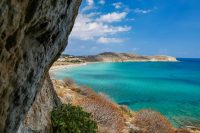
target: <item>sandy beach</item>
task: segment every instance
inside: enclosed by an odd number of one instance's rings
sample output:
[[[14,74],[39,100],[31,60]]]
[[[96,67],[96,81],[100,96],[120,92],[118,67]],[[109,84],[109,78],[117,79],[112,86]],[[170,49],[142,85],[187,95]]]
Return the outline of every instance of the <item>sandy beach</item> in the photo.
[[[72,64],[60,65],[56,65],[51,67],[49,71],[52,72],[59,69],[65,69],[69,68],[76,67],[84,65],[87,65],[89,63],[81,63],[77,64]]]

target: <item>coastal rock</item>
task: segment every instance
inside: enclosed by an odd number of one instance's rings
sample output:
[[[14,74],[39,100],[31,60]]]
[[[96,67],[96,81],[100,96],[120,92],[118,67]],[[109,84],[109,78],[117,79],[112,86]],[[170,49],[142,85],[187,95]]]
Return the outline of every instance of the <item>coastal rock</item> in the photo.
[[[52,132],[51,122],[50,113],[53,108],[54,107],[59,106],[61,103],[60,99],[58,98],[53,86],[52,82],[49,76],[47,76],[45,80],[42,88],[39,93],[38,93],[34,102],[32,106],[28,112],[25,119],[21,125],[18,131],[18,133],[36,133],[34,132],[48,133]]]
[[[0,3],[0,70],[0,133],[4,132],[7,133],[13,133],[17,131],[20,125],[31,106],[38,92],[42,86],[46,74],[53,63],[60,55],[66,46],[68,38],[74,24],[75,19],[77,15],[81,0],[47,0],[43,1],[39,0],[18,1],[14,0],[1,0]]]

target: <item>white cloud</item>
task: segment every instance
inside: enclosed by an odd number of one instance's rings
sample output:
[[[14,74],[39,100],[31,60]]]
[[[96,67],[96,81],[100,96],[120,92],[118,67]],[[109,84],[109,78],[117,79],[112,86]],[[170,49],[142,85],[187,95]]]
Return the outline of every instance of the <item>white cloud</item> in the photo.
[[[94,8],[94,0],[87,0],[86,3],[87,1],[87,6],[85,6],[82,10],[82,12],[90,10]]]
[[[99,4],[104,5],[105,4],[105,0],[99,0]]]
[[[111,4],[117,9],[120,9],[122,7],[122,3],[120,2],[118,2],[116,3]]]
[[[149,9],[145,10],[143,9],[138,8],[134,9],[134,12],[138,14],[146,14],[151,12],[153,10]]]
[[[98,12],[94,12],[86,14],[86,17],[90,18],[93,17],[98,16],[102,13]]]
[[[101,43],[119,43],[123,41],[123,39],[117,38],[115,38],[115,36],[122,32],[126,32],[132,29],[131,28],[130,26],[123,25],[119,23],[113,25],[113,22],[119,22],[123,20],[123,19],[126,20],[127,12],[112,12],[107,14],[103,14],[102,16],[102,12],[93,12],[93,9],[96,8],[95,5],[94,0],[87,0],[86,6],[82,8],[82,9],[78,15],[75,22],[74,27],[70,36],[72,40],[73,39],[76,40],[76,39],[80,40],[95,41]],[[105,4],[105,0],[99,0],[98,3],[103,5],[104,2]]]
[[[94,40],[99,37],[104,36],[106,36],[128,31],[132,28],[128,26],[114,26],[105,24],[101,22],[98,22],[92,19],[85,15],[81,14],[79,14],[76,20],[76,22],[74,26],[73,30],[70,37],[83,40]]]
[[[92,0],[87,0],[88,5],[93,5],[94,3],[94,1]]]
[[[120,21],[126,17],[127,13],[126,12],[116,13],[118,12],[113,12],[111,13],[110,13],[100,16],[99,20],[98,18],[97,20],[101,22],[108,22],[108,23]]]
[[[100,37],[97,41],[97,42],[106,44],[109,43],[120,43],[124,41],[124,40],[117,38],[112,38]]]

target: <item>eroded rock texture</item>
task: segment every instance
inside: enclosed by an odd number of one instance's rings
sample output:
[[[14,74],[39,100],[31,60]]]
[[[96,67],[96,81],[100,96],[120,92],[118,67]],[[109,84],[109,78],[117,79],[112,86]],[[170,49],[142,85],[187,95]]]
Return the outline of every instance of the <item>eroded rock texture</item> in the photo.
[[[51,123],[50,112],[52,111],[53,107],[59,106],[61,103],[61,102],[56,93],[54,89],[53,85],[49,76],[47,76],[42,87],[42,88],[37,95],[35,100],[33,104],[25,118],[18,131],[18,133],[33,133],[37,132],[44,133],[48,133],[53,132],[52,129]]]
[[[21,123],[32,104],[38,91],[39,91],[43,83],[45,76],[44,77],[52,63],[56,60],[67,45],[67,41],[75,20],[81,0],[0,0],[0,133],[4,132],[7,133],[13,133],[17,131],[20,123]]]

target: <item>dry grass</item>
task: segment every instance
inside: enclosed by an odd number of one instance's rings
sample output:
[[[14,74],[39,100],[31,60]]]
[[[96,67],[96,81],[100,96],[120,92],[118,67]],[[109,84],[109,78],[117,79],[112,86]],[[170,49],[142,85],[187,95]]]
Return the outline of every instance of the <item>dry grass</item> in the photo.
[[[76,91],[79,89],[76,90],[77,87],[75,83],[71,80],[65,79],[65,81],[57,80],[53,80],[54,87],[59,98],[61,99],[62,103],[66,103],[65,104],[69,103],[74,104],[76,101],[77,93],[76,95],[75,89]],[[72,91],[73,90],[75,91]]]
[[[80,93],[81,94],[86,97],[79,101],[81,107],[82,106],[83,107],[85,111],[92,113],[92,115],[95,121],[98,123],[100,132],[115,133],[121,132],[123,130],[124,126],[124,120],[122,112],[120,108],[119,108],[109,100],[107,96],[101,93],[100,95],[96,94],[95,92],[88,88],[86,88],[84,87]]]
[[[135,117],[135,123],[137,127],[141,128],[143,132],[148,133],[175,133],[175,131],[172,126],[167,119],[163,117],[160,113],[152,111],[153,110],[142,110],[138,112]]]
[[[74,81],[68,78],[64,78],[63,81],[65,85],[66,86],[72,88],[74,88],[76,85]]]

